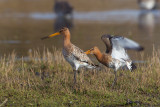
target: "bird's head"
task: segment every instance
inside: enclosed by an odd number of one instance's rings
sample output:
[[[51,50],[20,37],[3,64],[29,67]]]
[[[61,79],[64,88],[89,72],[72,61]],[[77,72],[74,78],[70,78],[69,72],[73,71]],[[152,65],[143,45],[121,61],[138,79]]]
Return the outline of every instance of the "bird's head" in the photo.
[[[105,34],[101,36],[102,41],[106,44],[109,43],[110,43],[110,38],[112,38],[112,36],[107,34]]]
[[[43,39],[41,40],[53,37],[57,35],[60,35],[65,36],[70,35],[70,32],[68,28],[67,27],[63,27],[61,30],[55,33],[48,36],[46,36],[40,39]]]
[[[96,46],[92,48],[85,52],[87,54],[96,54],[97,52],[98,50],[99,52],[98,46],[97,48]]]

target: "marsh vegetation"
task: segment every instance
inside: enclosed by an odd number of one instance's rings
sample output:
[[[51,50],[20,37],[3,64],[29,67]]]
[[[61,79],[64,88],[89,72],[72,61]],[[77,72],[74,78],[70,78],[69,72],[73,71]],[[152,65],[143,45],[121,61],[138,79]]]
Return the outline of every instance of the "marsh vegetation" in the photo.
[[[129,105],[137,106],[135,105],[151,106],[155,106],[160,105],[160,96],[159,98],[160,90],[160,51],[153,50],[152,56],[148,57],[146,63],[141,64],[137,64],[138,68],[133,72],[118,70],[118,81],[114,88],[110,88],[114,78],[113,71],[102,66],[102,70],[88,70],[82,69],[77,76],[77,84],[76,88],[73,88],[73,73],[72,69],[68,63],[64,59],[61,53],[61,50],[56,50],[58,49],[54,48],[50,52],[48,49],[44,49],[43,54],[37,50],[32,51],[34,52],[28,54],[27,60],[24,58],[17,58],[14,52],[8,56],[1,57],[0,68],[0,103],[6,106],[47,106],[51,105],[60,106],[125,106]]]

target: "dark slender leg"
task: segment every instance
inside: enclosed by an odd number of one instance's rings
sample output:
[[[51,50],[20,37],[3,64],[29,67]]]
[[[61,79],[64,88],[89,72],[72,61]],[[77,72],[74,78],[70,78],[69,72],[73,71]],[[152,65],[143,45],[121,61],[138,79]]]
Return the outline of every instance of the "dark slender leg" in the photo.
[[[76,72],[78,71],[74,70],[73,69],[74,73],[74,86],[76,83]]]
[[[114,72],[115,76],[114,80],[112,84],[112,89],[113,87],[116,83],[117,82],[117,78],[116,69]]]

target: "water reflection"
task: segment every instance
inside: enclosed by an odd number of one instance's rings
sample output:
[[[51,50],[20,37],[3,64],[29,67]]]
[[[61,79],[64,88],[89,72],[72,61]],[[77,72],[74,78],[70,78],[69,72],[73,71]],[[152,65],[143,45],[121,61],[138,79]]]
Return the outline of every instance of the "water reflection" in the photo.
[[[130,23],[137,23],[137,19],[142,12],[138,10],[115,10],[111,11],[103,11],[95,12],[97,11],[89,12],[76,12],[76,10],[73,14],[73,17],[76,22],[81,22],[85,23],[92,22],[102,22],[115,23],[117,24],[129,22]],[[32,13],[28,15],[29,18],[43,20],[51,20],[56,19],[56,17],[57,15],[53,13]],[[154,11],[150,11],[152,12],[155,16],[159,18],[160,16],[160,10],[156,10]],[[155,22],[158,23],[159,23],[159,21]],[[147,11],[145,12],[151,12],[149,11]],[[25,14],[24,16],[26,17]]]
[[[146,12],[148,11],[142,11],[139,16],[139,28],[141,32],[145,33],[145,35],[147,35],[151,37],[153,36],[153,34],[155,26],[156,19],[154,18],[156,17],[154,13],[150,11]]]
[[[68,18],[60,16],[56,18],[54,24],[54,31],[58,31],[63,27],[68,27],[70,30],[73,26],[73,18]]]
[[[0,40],[0,44],[23,44],[21,43],[25,44],[29,44],[30,42],[31,41],[26,41],[14,40]]]

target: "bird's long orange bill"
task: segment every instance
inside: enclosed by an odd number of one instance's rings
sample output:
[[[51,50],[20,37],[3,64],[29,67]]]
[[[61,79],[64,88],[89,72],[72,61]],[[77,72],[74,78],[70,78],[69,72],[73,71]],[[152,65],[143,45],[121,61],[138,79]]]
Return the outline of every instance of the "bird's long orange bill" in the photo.
[[[89,50],[84,53],[86,54],[90,54],[92,52]]]
[[[42,38],[40,39],[42,40],[53,37],[53,36],[60,35],[60,32],[56,32],[56,33],[50,35]]]

